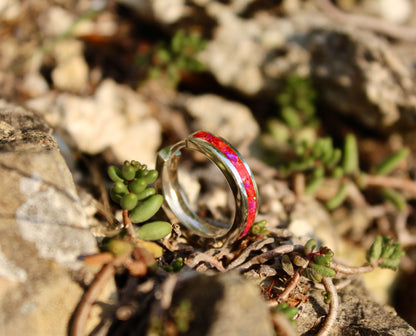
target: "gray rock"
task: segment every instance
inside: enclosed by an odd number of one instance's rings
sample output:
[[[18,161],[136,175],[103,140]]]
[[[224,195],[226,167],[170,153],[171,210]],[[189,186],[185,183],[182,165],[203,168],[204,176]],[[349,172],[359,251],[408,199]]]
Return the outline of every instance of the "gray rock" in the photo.
[[[308,47],[311,52],[312,73],[319,88],[324,101],[335,110],[358,120],[366,126],[379,131],[386,131],[394,127],[409,129],[416,127],[416,90],[414,86],[416,75],[414,68],[405,62],[386,41],[369,32],[355,30],[337,29],[331,26],[331,29],[318,29],[311,33]]]
[[[340,335],[347,336],[362,335],[397,336],[406,336],[415,335],[416,331],[397,315],[393,308],[379,304],[374,299],[360,280],[356,280],[350,285],[339,291],[340,307],[335,325],[331,330],[329,335]],[[311,329],[314,325],[317,319],[325,315],[328,309],[328,305],[323,302],[323,297],[320,290],[313,290],[310,298],[309,303],[304,306],[301,314],[297,321],[299,334],[306,335],[316,335],[316,330]]]
[[[214,30],[205,50],[201,53],[200,58],[221,85],[233,88],[247,96],[274,98],[281,88],[287,75],[294,74],[313,77],[319,88],[322,100],[335,111],[354,118],[367,127],[382,132],[389,132],[392,128],[407,129],[414,129],[416,125],[416,91],[414,84],[416,73],[414,68],[415,56],[415,45],[400,43],[392,44],[372,31],[340,25],[312,6],[306,6],[289,16],[281,17],[271,15],[266,8],[262,11],[263,1],[231,1],[226,4],[215,1],[195,1],[184,10],[180,5],[174,21],[159,20],[159,24],[172,31],[180,26],[180,21],[189,26],[204,19],[213,21]],[[145,16],[152,12],[141,11],[141,15]],[[249,7],[256,8],[250,14]],[[245,16],[240,15],[243,10]]]
[[[191,304],[192,317],[189,329],[185,335],[201,335],[212,336],[216,335],[239,336],[261,336],[274,335],[274,331],[269,316],[269,311],[265,302],[261,299],[259,289],[254,284],[249,281],[244,279],[236,273],[231,272],[213,276],[195,273],[191,275],[187,275],[188,279],[180,282],[173,295],[173,303],[170,309],[172,312],[183,300],[189,300]]]
[[[161,128],[159,123],[152,117],[150,108],[145,99],[128,87],[118,84],[112,80],[108,79],[102,82],[92,97],[80,97],[73,94],[61,93],[57,97],[45,96],[27,101],[28,106],[43,114],[44,118],[54,127],[66,130],[80,151],[90,154],[96,154],[109,149],[120,163],[126,160],[137,160],[152,167],[156,156],[156,152],[161,142]]]
[[[0,205],[0,229],[2,233],[0,240],[0,335],[67,335],[67,323],[83,292],[82,288],[71,278],[71,273],[91,275],[91,270],[86,269],[78,259],[80,255],[97,252],[96,242],[88,229],[86,219],[78,198],[70,173],[61,155],[48,125],[33,113],[18,106],[0,100],[0,176],[2,195]]]
[[[214,133],[219,136],[222,136],[236,147],[243,145],[248,145],[258,136],[260,129],[249,108],[240,103],[227,100],[219,96],[208,94],[198,96],[193,96],[186,99],[185,107],[193,119],[193,129],[199,129]]]

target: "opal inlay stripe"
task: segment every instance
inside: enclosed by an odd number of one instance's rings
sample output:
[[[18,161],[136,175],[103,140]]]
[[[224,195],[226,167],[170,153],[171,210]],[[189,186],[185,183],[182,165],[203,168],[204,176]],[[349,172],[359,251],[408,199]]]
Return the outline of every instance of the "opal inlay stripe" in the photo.
[[[237,170],[241,179],[242,179],[247,195],[248,203],[248,210],[247,221],[243,231],[240,238],[247,234],[251,227],[255,219],[257,211],[257,201],[256,192],[253,181],[248,170],[239,156],[226,142],[219,138],[207,132],[199,131],[192,136],[203,139],[210,143],[218,149],[229,159],[232,164]]]

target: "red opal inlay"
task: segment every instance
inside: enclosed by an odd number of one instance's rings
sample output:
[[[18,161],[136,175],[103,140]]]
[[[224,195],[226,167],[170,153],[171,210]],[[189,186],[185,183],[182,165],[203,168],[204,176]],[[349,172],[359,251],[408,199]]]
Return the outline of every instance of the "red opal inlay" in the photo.
[[[237,170],[242,180],[247,194],[248,204],[248,214],[246,223],[243,231],[240,238],[247,234],[251,227],[254,221],[256,215],[257,209],[257,199],[254,184],[249,172],[244,164],[244,163],[237,153],[227,143],[221,139],[207,132],[199,131],[192,136],[203,139],[210,143],[218,149],[229,159],[232,164]]]

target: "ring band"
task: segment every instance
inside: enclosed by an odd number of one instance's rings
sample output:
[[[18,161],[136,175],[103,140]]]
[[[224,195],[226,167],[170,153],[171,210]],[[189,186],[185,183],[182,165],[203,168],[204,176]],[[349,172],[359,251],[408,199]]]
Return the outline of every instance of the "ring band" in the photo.
[[[156,166],[160,176],[155,186],[165,195],[164,210],[170,212],[192,233],[202,237],[220,239],[225,238],[229,241],[235,241],[248,233],[254,221],[258,207],[258,190],[252,173],[248,165],[235,148],[223,139],[203,131],[199,131],[190,135],[185,139],[172,146],[162,149],[158,154]],[[235,211],[234,222],[230,224],[221,223],[199,217],[191,208],[185,194],[178,181],[177,166],[181,153],[181,149],[189,149],[197,151],[208,157],[223,173],[233,193],[235,200]]]

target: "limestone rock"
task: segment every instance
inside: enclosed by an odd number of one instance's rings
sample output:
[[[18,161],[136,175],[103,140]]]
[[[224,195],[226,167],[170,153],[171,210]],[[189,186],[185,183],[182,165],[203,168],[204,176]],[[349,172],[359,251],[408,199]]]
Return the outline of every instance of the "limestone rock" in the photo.
[[[212,94],[204,94],[206,95],[189,97],[186,101],[185,106],[188,112],[194,120],[193,129],[199,129],[211,132],[215,132],[215,134],[223,137],[232,144],[237,147],[243,144],[250,144],[256,138],[259,133],[259,127],[250,110],[245,106],[237,102],[233,102]]]
[[[93,97],[82,97],[72,94],[64,93],[59,95],[55,98],[47,96],[28,101],[27,105],[44,114],[45,119],[53,126],[66,130],[80,151],[90,154],[97,154],[107,149],[111,150],[119,162],[127,160],[137,160],[152,167],[156,156],[156,152],[161,142],[161,128],[158,122],[151,115],[150,109],[143,97],[126,87],[118,84],[112,80],[108,79],[103,81],[96,91]]]
[[[341,335],[345,336],[362,335],[403,336],[415,335],[416,331],[397,315],[393,308],[379,304],[375,301],[360,280],[356,280],[350,285],[338,292],[341,304],[335,326],[331,330],[329,335]],[[313,331],[309,329],[314,326],[316,319],[327,313],[328,305],[323,302],[323,297],[320,289],[313,292],[308,304],[304,306],[297,323],[299,333],[306,336],[316,334],[316,330]]]
[[[95,240],[88,230],[86,219],[81,206],[69,171],[61,155],[48,125],[34,114],[18,106],[0,100],[0,179],[2,187],[2,196],[0,204],[0,229],[2,233],[0,240],[0,335],[66,335],[69,319],[83,292],[81,288],[71,277],[72,271],[80,274],[89,272],[79,260],[79,256],[96,252],[97,248]]]
[[[192,317],[189,329],[185,335],[204,335],[209,336],[220,335],[237,336],[274,335],[274,331],[269,316],[268,308],[265,302],[261,299],[259,289],[252,283],[244,279],[236,273],[226,273],[214,276],[209,276],[202,274],[195,273],[193,274],[187,274],[187,280],[183,280],[174,292],[172,310],[185,300],[189,300],[192,308]]]

